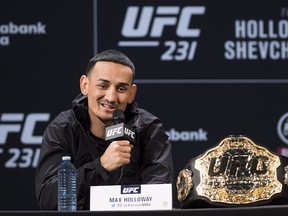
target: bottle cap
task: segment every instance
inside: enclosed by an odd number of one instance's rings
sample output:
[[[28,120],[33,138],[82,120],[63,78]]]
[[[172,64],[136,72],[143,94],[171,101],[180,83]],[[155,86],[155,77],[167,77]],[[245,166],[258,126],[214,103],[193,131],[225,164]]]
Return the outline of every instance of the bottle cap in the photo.
[[[62,160],[71,160],[71,157],[69,156],[64,156],[63,155]]]

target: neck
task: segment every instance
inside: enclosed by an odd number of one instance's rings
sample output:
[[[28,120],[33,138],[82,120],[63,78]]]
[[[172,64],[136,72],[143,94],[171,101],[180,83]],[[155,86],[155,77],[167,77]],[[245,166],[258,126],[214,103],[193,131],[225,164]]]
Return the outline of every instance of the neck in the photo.
[[[105,139],[105,127],[94,126],[93,122],[92,124],[91,122],[90,130],[92,134],[102,139]]]
[[[106,126],[104,122],[103,122],[97,117],[92,115],[88,115],[90,116],[90,130],[92,134],[100,138],[105,139],[105,130]]]

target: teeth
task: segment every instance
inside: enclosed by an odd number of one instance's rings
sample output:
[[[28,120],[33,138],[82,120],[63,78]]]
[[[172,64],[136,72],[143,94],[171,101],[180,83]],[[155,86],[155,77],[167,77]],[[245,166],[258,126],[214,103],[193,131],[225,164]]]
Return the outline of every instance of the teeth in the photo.
[[[103,106],[106,108],[110,108],[110,109],[114,107],[109,106],[104,104]]]

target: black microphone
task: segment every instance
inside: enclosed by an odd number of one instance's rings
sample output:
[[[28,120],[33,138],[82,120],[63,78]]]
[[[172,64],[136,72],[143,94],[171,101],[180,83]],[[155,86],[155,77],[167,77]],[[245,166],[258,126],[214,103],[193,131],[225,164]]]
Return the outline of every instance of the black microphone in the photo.
[[[135,131],[124,123],[125,121],[125,116],[123,111],[119,109],[118,109],[113,112],[113,125],[105,128],[105,140],[127,140],[132,144],[134,144],[136,139],[136,135]]]

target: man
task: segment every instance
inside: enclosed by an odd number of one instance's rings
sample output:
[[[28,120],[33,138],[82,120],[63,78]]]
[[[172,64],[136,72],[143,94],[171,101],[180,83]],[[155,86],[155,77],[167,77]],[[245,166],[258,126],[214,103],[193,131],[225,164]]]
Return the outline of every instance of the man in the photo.
[[[77,96],[73,102],[73,108],[58,115],[48,126],[43,135],[41,152],[35,178],[35,188],[38,205],[41,209],[50,210],[57,209],[57,172],[62,156],[70,155],[72,162],[77,170],[77,197],[79,210],[89,209],[90,186],[100,185],[141,184],[173,183],[173,169],[171,145],[159,119],[143,109],[138,108],[134,100],[137,88],[134,83],[135,67],[129,58],[121,52],[114,50],[107,50],[98,54],[89,61],[85,75],[81,75],[80,82],[81,94]],[[112,125],[112,114],[117,108],[125,112],[125,124],[132,128],[136,131],[136,140],[133,144],[126,140],[105,141],[105,128]]]

